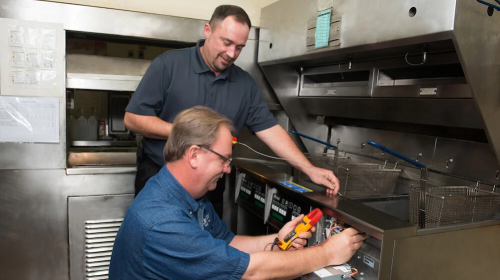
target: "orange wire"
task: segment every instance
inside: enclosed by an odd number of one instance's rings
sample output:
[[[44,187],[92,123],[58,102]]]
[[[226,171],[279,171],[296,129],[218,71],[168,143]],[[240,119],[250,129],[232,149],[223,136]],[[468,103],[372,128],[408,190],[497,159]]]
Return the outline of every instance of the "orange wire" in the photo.
[[[358,271],[356,268],[352,267],[350,267],[352,272],[350,274],[346,275],[346,277],[350,277],[355,275],[359,272]]]
[[[273,243],[271,242],[269,243],[265,246],[263,251],[266,251],[266,248]]]
[[[340,228],[344,230],[345,230],[345,228],[340,226],[335,226],[337,227],[332,228],[329,233],[329,237],[331,237],[331,235],[334,229]]]

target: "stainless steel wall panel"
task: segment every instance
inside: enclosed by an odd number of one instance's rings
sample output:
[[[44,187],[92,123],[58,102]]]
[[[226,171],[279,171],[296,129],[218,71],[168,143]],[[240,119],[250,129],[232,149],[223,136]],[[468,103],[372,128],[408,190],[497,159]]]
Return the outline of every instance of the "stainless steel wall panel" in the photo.
[[[449,279],[464,280],[474,278],[478,276],[482,279],[489,280],[497,279],[500,274],[500,266],[495,264],[500,258],[500,238],[500,225],[495,225],[486,227],[460,230],[449,232],[441,233],[397,239],[394,248],[394,255],[392,259],[392,271],[391,280]],[[455,264],[450,268],[449,263]],[[489,260],[487,261],[477,261],[479,260]]]
[[[332,135],[334,145],[337,139],[340,139],[339,148],[344,151],[378,158],[382,161],[387,160],[391,162],[399,162],[405,165],[405,162],[395,157],[381,151],[369,145],[365,145],[364,149],[361,149],[363,143],[367,141],[372,141],[385,146],[390,149],[398,152],[410,158],[430,167],[433,163],[434,153],[435,137],[409,134],[380,130],[346,126],[333,126]]]
[[[480,181],[482,180],[498,184],[500,180],[496,178],[500,176],[496,172],[500,170],[500,166],[491,146],[486,143],[480,143],[465,141],[451,140],[453,139],[437,138],[436,154],[431,168],[445,173],[449,173],[466,177],[473,178]],[[451,158],[453,162],[449,162]],[[488,187],[491,191],[491,187]],[[473,182],[468,183],[473,184]]]
[[[258,87],[262,93],[264,100],[268,103],[274,104],[279,103],[272,89],[266,79],[262,71],[257,63],[259,41],[258,39],[259,33],[259,29],[252,28],[251,34],[249,35],[249,39],[235,63],[238,66],[249,73],[253,77],[256,82]]]
[[[282,106],[287,113],[291,121],[292,125],[302,133],[318,139],[326,139],[327,135],[327,126],[323,125],[318,125],[314,116],[308,114],[302,102],[298,99],[299,83],[299,75],[294,67],[289,65],[277,65],[273,66],[265,66],[262,69]],[[323,147],[319,147],[311,141],[302,141],[309,153],[319,153],[323,151]]]
[[[55,170],[0,170],[0,235],[0,269],[3,279],[44,280],[67,280],[69,275],[68,263],[68,228],[67,197],[72,196],[86,196],[107,194],[112,195],[133,193],[134,173],[122,174],[118,176],[114,174],[98,175],[78,175],[66,176],[63,168]]]

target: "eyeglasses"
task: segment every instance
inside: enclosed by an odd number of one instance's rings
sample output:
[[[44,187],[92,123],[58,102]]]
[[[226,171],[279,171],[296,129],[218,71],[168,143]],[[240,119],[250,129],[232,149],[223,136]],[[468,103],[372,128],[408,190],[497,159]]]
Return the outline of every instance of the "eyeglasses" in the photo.
[[[232,158],[228,158],[211,149],[207,147],[202,145],[198,145],[198,146],[211,152],[217,155],[223,159],[226,162],[226,166],[230,166],[231,162],[232,162]]]

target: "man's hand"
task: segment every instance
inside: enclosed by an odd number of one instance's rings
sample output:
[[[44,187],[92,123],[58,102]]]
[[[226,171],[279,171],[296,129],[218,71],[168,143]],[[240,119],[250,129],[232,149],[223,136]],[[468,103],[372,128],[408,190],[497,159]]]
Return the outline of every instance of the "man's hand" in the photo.
[[[366,235],[361,233],[353,228],[347,228],[341,234],[337,234],[326,240],[322,245],[326,255],[330,258],[330,265],[337,265],[342,264],[348,261],[361,246],[366,238]]]
[[[328,187],[327,192],[328,194],[332,194],[336,195],[338,192],[340,188],[340,184],[338,179],[331,170],[315,167],[311,167],[312,171],[307,169],[305,171],[306,174],[310,177],[313,182],[317,184],[321,184],[327,187]],[[319,174],[323,176],[323,177],[317,175]],[[324,179],[326,178],[327,180]]]
[[[272,127],[255,133],[261,141],[267,144],[275,154],[282,158],[290,160],[290,164],[299,169],[309,176],[314,183],[324,185],[328,188],[327,193],[337,194],[340,188],[338,178],[334,175],[332,171],[312,166],[305,156],[298,148],[288,133],[279,124]],[[311,166],[312,171],[303,166]],[[318,174],[322,175],[323,177],[316,175]]]
[[[292,241],[292,244],[289,250],[302,249],[307,244],[307,240],[305,239],[309,239],[312,235],[313,234],[310,232],[315,232],[316,228],[312,227],[310,231],[301,233],[300,232],[299,237]],[[303,219],[304,218],[304,214],[303,214],[298,217],[284,225],[280,231],[279,230],[278,236],[279,240],[281,240],[285,238],[287,234],[295,228]]]

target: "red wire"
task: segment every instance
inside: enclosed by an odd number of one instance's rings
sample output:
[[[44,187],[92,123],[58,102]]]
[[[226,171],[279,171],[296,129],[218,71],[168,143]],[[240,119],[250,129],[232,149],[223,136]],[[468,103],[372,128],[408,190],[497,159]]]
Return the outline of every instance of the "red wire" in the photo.
[[[345,228],[340,226],[337,226],[335,227],[330,230],[329,236],[330,238],[334,229],[340,228],[344,230],[345,230]]]

